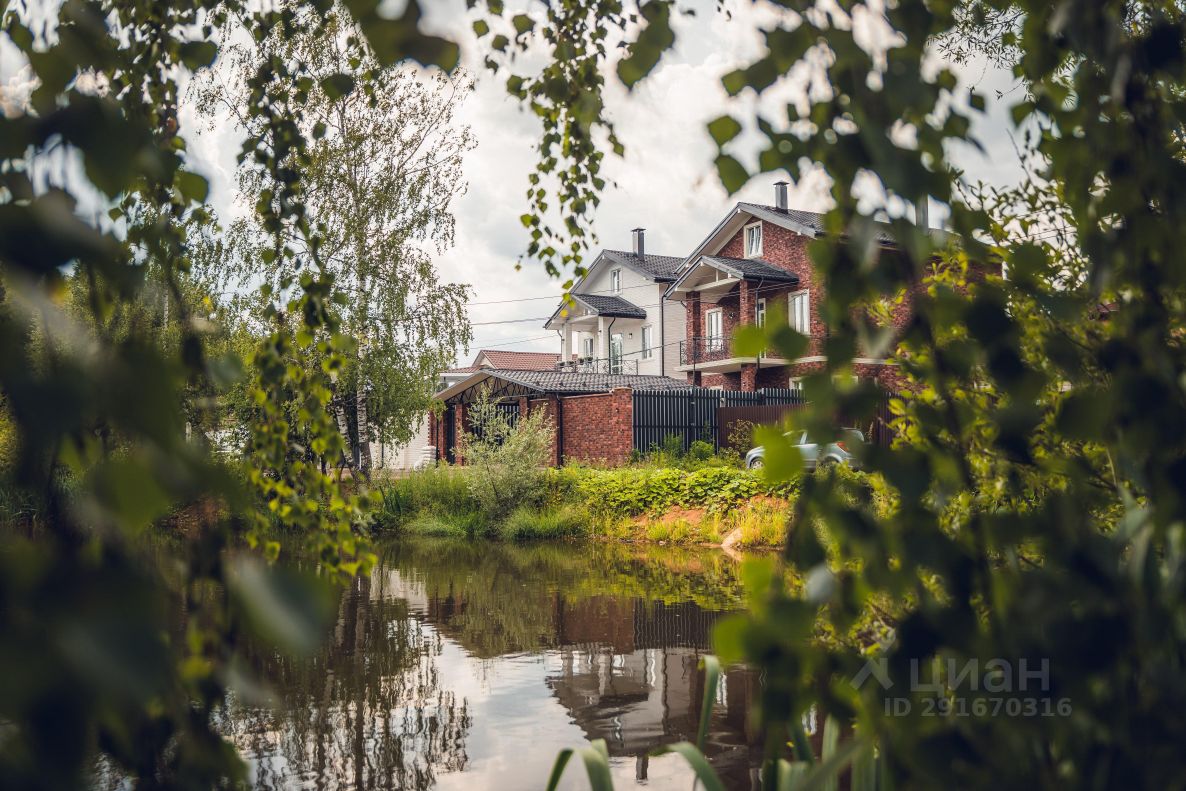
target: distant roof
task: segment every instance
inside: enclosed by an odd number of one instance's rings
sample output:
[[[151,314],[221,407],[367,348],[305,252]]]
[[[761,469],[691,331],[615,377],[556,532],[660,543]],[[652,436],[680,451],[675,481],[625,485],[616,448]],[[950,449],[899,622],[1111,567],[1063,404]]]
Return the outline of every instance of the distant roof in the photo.
[[[575,302],[583,305],[597,315],[610,317],[633,318],[646,319],[646,311],[623,298],[615,295],[579,294],[575,293],[571,295]]]
[[[662,376],[648,375],[623,375],[561,371],[485,369],[475,373],[438,394],[442,400],[467,401],[469,392],[484,382],[491,382],[493,397],[506,397],[552,395],[583,395],[609,392],[618,388],[630,388],[636,390],[675,390],[689,388],[686,382]]]
[[[605,256],[616,262],[634,269],[658,281],[673,281],[684,260],[682,257],[663,256],[648,254],[639,256],[631,251],[607,250],[602,251]]]
[[[702,259],[719,268],[728,271],[744,279],[760,279],[791,283],[799,283],[799,278],[795,274],[779,268],[762,259],[748,259],[717,256],[702,256]]]
[[[443,374],[467,373],[491,368],[506,369],[535,370],[554,370],[559,363],[561,357],[559,353],[514,351],[491,349],[478,350],[472,365],[446,370]],[[490,365],[485,367],[481,365],[483,358],[489,361]]]

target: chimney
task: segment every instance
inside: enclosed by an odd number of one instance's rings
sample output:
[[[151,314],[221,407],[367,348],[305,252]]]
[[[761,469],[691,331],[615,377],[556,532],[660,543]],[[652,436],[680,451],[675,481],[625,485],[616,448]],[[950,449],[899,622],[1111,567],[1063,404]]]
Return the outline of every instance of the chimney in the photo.
[[[641,257],[645,255],[645,242],[644,237],[645,233],[645,229],[640,227],[632,230],[633,244],[633,253],[638,256]]]
[[[775,205],[777,209],[784,211],[788,211],[788,183],[781,180],[775,183]]]

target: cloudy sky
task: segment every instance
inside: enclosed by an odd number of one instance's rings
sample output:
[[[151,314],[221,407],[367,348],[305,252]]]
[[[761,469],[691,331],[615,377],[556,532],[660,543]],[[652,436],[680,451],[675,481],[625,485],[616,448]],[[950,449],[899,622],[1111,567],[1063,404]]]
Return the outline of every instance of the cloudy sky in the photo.
[[[754,99],[729,100],[720,85],[719,77],[763,52],[754,17],[774,12],[749,0],[724,0],[733,17],[716,11],[716,0],[686,0],[697,14],[676,20],[677,46],[631,95],[610,77],[606,107],[626,148],[625,158],[608,158],[603,172],[610,181],[595,219],[602,247],[629,248],[631,227],[646,227],[648,252],[687,255],[738,200],[772,203],[774,173],[755,178],[738,196],[729,197],[716,181],[712,161],[716,150],[703,127],[731,107],[742,116],[754,114]],[[462,42],[464,64],[478,79],[477,88],[462,107],[461,120],[472,127],[479,144],[464,161],[468,190],[455,204],[457,245],[436,259],[442,280],[468,283],[474,288],[470,312],[474,330],[473,350],[484,348],[557,351],[558,339],[541,327],[561,292],[560,284],[528,261],[519,272],[514,266],[529,240],[518,219],[526,206],[524,194],[535,159],[534,145],[540,132],[538,122],[504,93],[503,78],[485,74],[463,0],[435,0],[427,5],[426,27]],[[966,84],[974,84],[989,100],[988,113],[974,128],[988,153],[961,152],[957,158],[970,180],[1013,181],[1021,170],[1007,130],[1007,105],[1019,99],[1015,94],[997,102],[997,92],[1010,92],[1015,85],[1009,75],[975,64],[960,70]],[[237,132],[229,125],[190,139],[190,150],[212,183],[212,200],[221,217],[236,215],[232,178],[239,145]],[[818,211],[827,207],[820,183],[803,183],[792,187],[791,207]],[[20,91],[19,63],[0,47],[0,86],[9,97]],[[773,110],[803,88],[792,83],[764,98],[764,109]],[[182,129],[201,127],[201,123],[182,107]],[[745,135],[737,155],[747,159]]]

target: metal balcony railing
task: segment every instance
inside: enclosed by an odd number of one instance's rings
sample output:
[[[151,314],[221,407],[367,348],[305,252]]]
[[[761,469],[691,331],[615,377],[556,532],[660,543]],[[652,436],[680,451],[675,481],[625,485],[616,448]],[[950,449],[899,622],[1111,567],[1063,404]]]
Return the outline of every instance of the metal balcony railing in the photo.
[[[568,362],[562,362],[557,365],[558,370],[566,372],[624,375],[634,375],[638,373],[638,360],[617,358],[602,359],[585,358]]]
[[[712,337],[696,337],[680,342],[680,365],[691,365],[728,359],[734,357],[732,338],[714,336]]]

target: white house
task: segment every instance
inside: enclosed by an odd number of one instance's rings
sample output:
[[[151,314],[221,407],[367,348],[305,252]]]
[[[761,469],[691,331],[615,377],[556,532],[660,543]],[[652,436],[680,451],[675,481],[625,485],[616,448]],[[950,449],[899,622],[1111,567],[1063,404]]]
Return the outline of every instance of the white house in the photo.
[[[678,376],[679,342],[685,337],[685,309],[683,303],[665,298],[664,293],[675,278],[684,258],[646,254],[644,229],[633,230],[633,249],[629,251],[603,250],[571,291],[571,302],[562,302],[544,327],[560,333],[561,360],[570,361],[564,367],[575,370],[603,373]]]

